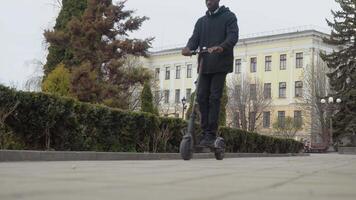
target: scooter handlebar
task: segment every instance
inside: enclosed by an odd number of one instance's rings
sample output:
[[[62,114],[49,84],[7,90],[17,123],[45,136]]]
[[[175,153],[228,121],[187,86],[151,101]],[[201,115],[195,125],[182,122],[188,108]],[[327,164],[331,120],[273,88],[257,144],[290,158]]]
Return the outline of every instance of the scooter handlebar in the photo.
[[[208,53],[208,49],[205,47],[201,48],[203,49],[191,51],[192,56],[193,55],[197,55],[205,53]]]

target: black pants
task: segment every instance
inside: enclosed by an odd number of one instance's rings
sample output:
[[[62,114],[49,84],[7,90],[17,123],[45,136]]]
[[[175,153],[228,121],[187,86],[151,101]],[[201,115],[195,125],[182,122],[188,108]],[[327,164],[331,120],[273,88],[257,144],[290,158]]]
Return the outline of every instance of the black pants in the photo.
[[[220,110],[220,104],[226,77],[226,73],[216,73],[212,74],[202,74],[202,75],[199,81],[199,85],[197,98],[201,115],[201,127],[205,134],[210,134],[215,135],[217,131],[218,127],[219,114]]]

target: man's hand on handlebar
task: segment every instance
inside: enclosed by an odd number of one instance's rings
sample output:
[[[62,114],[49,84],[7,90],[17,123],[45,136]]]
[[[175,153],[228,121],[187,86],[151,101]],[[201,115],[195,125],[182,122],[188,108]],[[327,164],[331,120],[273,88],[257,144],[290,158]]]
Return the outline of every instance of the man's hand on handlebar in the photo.
[[[221,47],[219,46],[216,46],[208,48],[208,52],[211,53],[221,53],[225,50]]]
[[[182,55],[185,56],[192,56],[192,52],[191,51],[188,47],[184,47],[186,48],[182,49]]]

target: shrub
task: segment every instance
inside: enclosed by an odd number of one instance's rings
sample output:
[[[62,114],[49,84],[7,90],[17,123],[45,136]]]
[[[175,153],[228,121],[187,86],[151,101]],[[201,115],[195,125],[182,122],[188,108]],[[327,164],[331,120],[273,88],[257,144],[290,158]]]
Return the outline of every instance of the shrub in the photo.
[[[0,149],[11,149],[9,150],[21,149],[23,148],[22,141],[14,135],[9,127],[5,124],[5,120],[14,112],[18,105],[18,102],[10,102],[7,104],[3,104],[0,108]]]
[[[19,138],[18,138],[7,128],[0,128],[0,149],[13,150],[19,150],[24,149],[23,141]]]
[[[5,123],[13,132],[14,136],[22,141],[24,149],[40,150],[47,149],[67,151],[111,151],[116,152],[120,151],[131,152],[178,152],[179,148],[179,144],[182,137],[181,130],[187,126],[187,122],[177,118],[161,118],[149,113],[130,112],[117,109],[113,109],[105,106],[79,102],[73,99],[65,97],[60,97],[48,94],[40,93],[18,92],[2,86],[0,86],[0,107],[6,105],[10,102],[20,102],[14,112],[6,119]],[[219,132],[226,140],[228,152],[262,152],[275,153],[298,152],[302,149],[303,145],[293,140],[282,139],[265,136],[236,129],[222,127]]]
[[[70,74],[69,70],[65,68],[64,64],[59,64],[48,76],[44,81],[42,86],[42,90],[45,92],[58,95],[61,96],[70,96]]]

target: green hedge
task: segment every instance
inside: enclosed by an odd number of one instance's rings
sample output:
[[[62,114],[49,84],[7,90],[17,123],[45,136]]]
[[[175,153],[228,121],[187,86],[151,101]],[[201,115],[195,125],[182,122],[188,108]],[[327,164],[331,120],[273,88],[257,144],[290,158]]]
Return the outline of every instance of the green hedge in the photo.
[[[84,103],[68,98],[59,97],[43,93],[34,93],[15,91],[0,85],[0,106],[7,105],[13,102],[20,102],[16,110],[6,121],[6,125],[15,133],[17,138],[21,138],[24,149],[39,150],[46,149],[46,140],[50,136],[49,148],[53,150],[70,151],[95,151],[156,152],[178,152],[180,141],[182,137],[181,130],[186,126],[186,122],[180,119],[174,118],[161,118],[151,114],[147,113],[128,112],[103,106]],[[227,142],[227,150],[230,152],[262,152],[275,153],[298,152],[302,149],[303,145],[299,142],[259,135],[255,133],[250,133],[240,130],[228,128],[221,128],[220,132]]]

